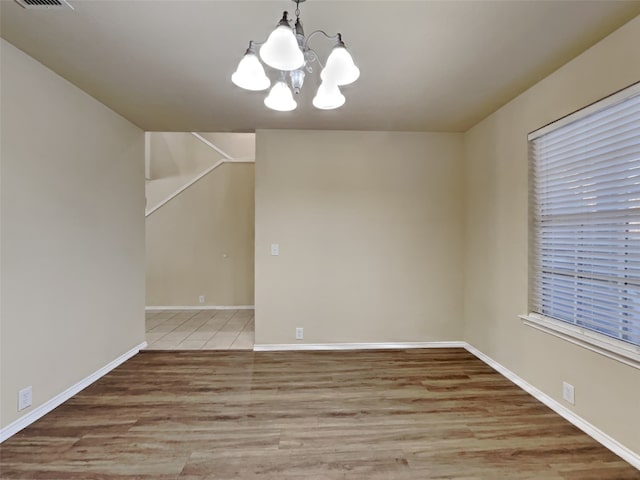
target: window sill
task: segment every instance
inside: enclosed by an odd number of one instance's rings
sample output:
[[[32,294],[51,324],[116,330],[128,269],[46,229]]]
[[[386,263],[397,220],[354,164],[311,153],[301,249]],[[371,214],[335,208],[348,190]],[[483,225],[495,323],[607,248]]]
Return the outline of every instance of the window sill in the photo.
[[[630,366],[636,368],[640,369],[640,347],[635,346],[624,342],[613,339],[604,335],[534,313],[519,316],[523,321],[524,324],[541,331],[562,339]]]

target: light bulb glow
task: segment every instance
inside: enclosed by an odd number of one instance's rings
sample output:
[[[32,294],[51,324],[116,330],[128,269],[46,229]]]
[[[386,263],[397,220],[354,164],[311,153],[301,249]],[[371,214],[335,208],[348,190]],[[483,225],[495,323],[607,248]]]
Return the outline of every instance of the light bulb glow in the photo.
[[[259,51],[260,57],[266,64],[275,69],[286,71],[296,70],[304,65],[304,56],[299,46],[294,33],[289,26],[280,24],[276,29],[272,31],[267,40],[262,46]]]
[[[326,110],[335,109],[341,107],[347,101],[340,91],[337,85],[328,83],[324,80],[319,87],[316,95],[313,100],[313,104],[316,108]]]
[[[284,81],[279,81],[271,88],[269,95],[265,98],[264,103],[268,108],[278,111],[289,111],[293,110],[298,106],[289,87]]]
[[[272,83],[266,75],[263,67],[255,53],[250,52],[245,54],[239,63],[237,68],[231,78],[233,83],[239,87],[247,90],[256,91],[266,90]]]
[[[360,75],[360,71],[353,61],[351,56],[344,46],[338,46],[334,47],[327,60],[325,68],[321,72],[321,79],[335,84],[341,86],[350,84],[357,80]]]

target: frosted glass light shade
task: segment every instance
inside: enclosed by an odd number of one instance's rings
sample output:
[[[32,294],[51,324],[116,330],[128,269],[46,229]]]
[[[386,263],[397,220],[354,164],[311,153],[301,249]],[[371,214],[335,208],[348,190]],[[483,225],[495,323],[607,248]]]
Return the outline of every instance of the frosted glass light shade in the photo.
[[[266,42],[262,46],[259,51],[260,57],[265,63],[271,67],[279,70],[288,71],[295,70],[303,66],[305,61],[303,53],[298,45],[295,35],[290,27],[286,25],[279,25],[269,36]]]
[[[263,67],[255,53],[246,53],[239,63],[237,69],[232,75],[231,79],[234,84],[246,90],[257,91],[266,90],[272,84],[266,75]]]
[[[344,46],[338,45],[331,52],[327,60],[325,68],[321,72],[321,80],[328,81],[339,86],[351,84],[360,77],[360,71],[353,61],[351,56]]]
[[[341,107],[347,101],[340,91],[337,85],[328,83],[323,81],[319,87],[317,93],[313,100],[313,104],[316,108],[326,110],[335,109]]]
[[[278,81],[272,88],[268,96],[265,98],[264,103],[268,108],[278,111],[289,111],[293,110],[298,106],[289,87],[284,81]]]

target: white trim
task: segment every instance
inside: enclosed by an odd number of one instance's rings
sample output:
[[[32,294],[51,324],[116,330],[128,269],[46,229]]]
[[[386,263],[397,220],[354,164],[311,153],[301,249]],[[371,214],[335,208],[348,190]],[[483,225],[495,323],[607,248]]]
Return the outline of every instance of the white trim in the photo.
[[[135,355],[147,346],[146,340],[106,365],[60,393],[0,430],[0,444],[54,409],[111,371]]]
[[[527,138],[530,141],[542,136],[555,130],[587,116],[600,110],[625,100],[630,97],[640,93],[640,81],[596,102],[557,120],[530,133]]]
[[[316,344],[258,344],[254,345],[254,351],[315,351],[322,350],[326,351],[349,350],[391,349],[408,349],[431,348],[465,348],[466,343],[461,341],[450,341],[446,342],[404,342],[382,343],[338,343]]]
[[[565,340],[571,343],[625,364],[632,367],[640,369],[640,347],[625,343],[592,331],[538,314],[534,313],[519,316],[523,321],[524,324],[543,332]]]
[[[158,204],[149,210],[145,211],[145,217],[149,216],[161,207],[204,177],[213,171],[218,167],[224,164],[237,163],[255,163],[255,160],[226,160],[224,159],[219,161],[195,177],[190,181],[168,196],[164,199]]]
[[[529,383],[502,365],[467,343],[465,349],[471,353],[505,377],[551,409],[598,442],[629,463],[636,468],[640,469],[640,456],[569,409]]]
[[[210,173],[222,164],[226,163],[225,160],[220,160],[212,166],[208,168],[204,171],[195,177],[190,181],[172,193],[164,199],[158,204],[145,212],[145,217],[147,217],[178,195],[191,186]]]
[[[203,137],[199,134],[195,132],[191,132],[191,134],[199,140],[204,143],[211,148],[228,160],[233,160],[233,157],[228,154],[211,142]]]
[[[252,305],[226,306],[198,305],[200,306],[146,306],[145,309],[147,311],[154,311],[177,310],[250,310],[256,308]]]

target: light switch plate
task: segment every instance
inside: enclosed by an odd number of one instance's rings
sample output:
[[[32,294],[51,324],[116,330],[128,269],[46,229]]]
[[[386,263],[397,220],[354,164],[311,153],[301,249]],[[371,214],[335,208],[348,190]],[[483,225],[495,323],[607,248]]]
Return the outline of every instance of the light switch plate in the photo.
[[[271,255],[274,256],[278,256],[279,254],[279,244],[271,244]]]

